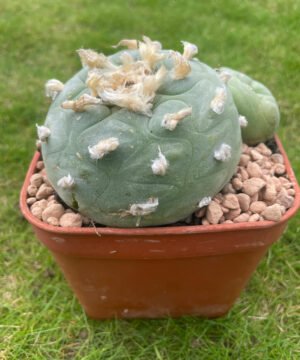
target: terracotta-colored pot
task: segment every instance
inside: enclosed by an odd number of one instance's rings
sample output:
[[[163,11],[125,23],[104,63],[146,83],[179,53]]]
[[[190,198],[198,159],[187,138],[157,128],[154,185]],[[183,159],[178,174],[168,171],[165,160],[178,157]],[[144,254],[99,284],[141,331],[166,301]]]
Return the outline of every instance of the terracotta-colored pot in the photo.
[[[223,315],[230,309],[271,244],[279,239],[289,220],[296,212],[300,204],[300,190],[290,164],[279,140],[275,139],[284,158],[287,171],[296,191],[294,206],[289,209],[279,223],[264,221],[253,223],[189,226],[172,226],[128,229],[104,227],[96,228],[63,228],[51,226],[39,220],[32,215],[26,203],[26,192],[30,177],[34,172],[40,153],[34,155],[21,192],[20,204],[23,215],[31,224],[38,238],[52,253],[87,314],[93,318],[100,319],[117,317],[122,318],[154,318],[168,316],[194,315],[208,317],[217,317]]]

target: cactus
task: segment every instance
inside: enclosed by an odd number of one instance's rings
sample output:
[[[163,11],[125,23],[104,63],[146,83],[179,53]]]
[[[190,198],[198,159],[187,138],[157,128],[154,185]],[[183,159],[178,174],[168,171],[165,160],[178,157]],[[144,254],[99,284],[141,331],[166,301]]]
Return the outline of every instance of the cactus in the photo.
[[[173,223],[186,217],[198,208],[208,204],[210,200],[231,178],[239,161],[241,146],[241,133],[238,113],[230,92],[213,69],[196,59],[197,47],[185,41],[183,54],[170,50],[162,50],[160,43],[144,36],[143,41],[123,40],[117,45],[129,47],[109,57],[90,50],[78,50],[84,68],[64,85],[53,79],[46,84],[46,92],[53,100],[43,127],[38,127],[42,143],[42,152],[48,178],[58,194],[66,204],[98,223],[116,227],[152,226]]]
[[[270,90],[261,83],[252,79],[243,73],[227,68],[220,68],[220,77],[226,78],[230,90],[237,108],[241,116],[242,136],[243,142],[249,145],[255,145],[260,142],[264,142],[272,138],[280,122],[280,115],[278,105]]]

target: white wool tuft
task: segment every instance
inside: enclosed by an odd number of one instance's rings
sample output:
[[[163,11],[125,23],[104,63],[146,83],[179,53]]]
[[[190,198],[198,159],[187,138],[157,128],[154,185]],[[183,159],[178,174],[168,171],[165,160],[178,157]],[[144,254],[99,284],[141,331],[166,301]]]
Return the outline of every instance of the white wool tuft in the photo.
[[[238,119],[239,121],[240,126],[243,127],[247,127],[248,123],[248,122],[245,116],[240,115]]]
[[[183,57],[188,60],[192,59],[198,52],[198,47],[194,44],[185,41],[181,41],[184,47]]]
[[[223,113],[225,106],[226,99],[227,97],[227,93],[225,87],[217,87],[215,92],[215,96],[212,100],[210,104],[211,109],[216,113],[219,114]]]
[[[64,84],[60,81],[56,79],[51,79],[47,81],[45,85],[45,93],[46,97],[50,97],[53,101],[59,93],[63,90],[64,86]]]
[[[65,189],[69,189],[73,187],[74,186],[75,182],[74,178],[69,174],[66,176],[65,176],[58,180],[57,185]]]
[[[221,81],[225,84],[227,84],[227,82],[231,79],[232,75],[229,71],[223,70],[220,72],[218,73],[220,74],[218,74]]]
[[[181,120],[188,116],[192,114],[192,107],[188,107],[183,109],[175,113],[169,113],[165,114],[162,121],[161,126],[171,131],[173,131]]]
[[[111,137],[103,140],[99,141],[99,143],[93,146],[89,146],[88,149],[91,158],[94,159],[101,159],[106,155],[111,152],[117,149],[119,145],[119,141],[118,138]]]
[[[218,150],[215,150],[214,155],[215,159],[221,161],[228,161],[231,157],[231,147],[227,144],[223,143]]]
[[[209,205],[212,200],[211,197],[205,197],[201,199],[198,204],[198,208],[201,208],[206,206]]]
[[[102,104],[102,102],[99,98],[92,96],[88,94],[84,94],[75,100],[65,101],[60,106],[64,109],[70,109],[76,112],[81,112],[86,111],[89,107],[97,105]]]
[[[39,126],[37,123],[36,125],[37,129],[38,139],[43,142],[45,142],[49,136],[50,136],[51,132],[49,128],[45,126]]]
[[[164,176],[166,173],[167,169],[169,166],[169,164],[166,158],[162,153],[160,147],[158,147],[159,152],[158,154],[158,158],[152,161],[151,169],[152,167],[152,172],[156,175]]]
[[[149,198],[147,202],[143,203],[140,203],[132,204],[127,212],[127,214],[129,214],[133,216],[138,216],[136,217],[144,216],[148,215],[156,211],[157,208],[159,204],[159,202],[158,198]]]

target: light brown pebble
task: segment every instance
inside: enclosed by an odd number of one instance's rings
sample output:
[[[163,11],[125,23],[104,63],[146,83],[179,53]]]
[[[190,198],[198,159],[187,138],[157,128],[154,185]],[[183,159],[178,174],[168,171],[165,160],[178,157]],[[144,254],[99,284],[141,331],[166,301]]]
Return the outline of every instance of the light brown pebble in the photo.
[[[31,207],[30,212],[31,210],[32,215],[36,217],[41,220],[42,218],[42,216],[43,208],[42,208],[38,206],[34,207]]]
[[[280,208],[281,210],[281,214],[284,215],[286,211],[286,208],[285,207],[281,205]]]
[[[263,159],[263,155],[258,152],[257,150],[253,149],[250,151],[250,155],[252,159],[253,160],[255,161]]]
[[[55,217],[49,217],[46,222],[50,225],[55,226],[59,226],[59,220]]]
[[[285,188],[282,188],[280,192],[278,194],[276,199],[276,203],[283,206],[287,209],[291,207],[292,207],[294,201],[294,197],[290,196]]]
[[[82,218],[80,214],[72,213],[66,213],[62,215],[59,221],[61,227],[81,227],[82,225]]]
[[[273,182],[271,181],[270,181],[267,183],[262,195],[263,195],[263,199],[270,202],[274,202],[276,201],[276,197],[277,193],[276,188]]]
[[[285,188],[286,189],[288,189],[292,187],[292,183],[286,178],[281,176],[281,177],[278,178],[281,184],[281,186]]]
[[[221,209],[221,207],[217,202],[213,201],[210,201],[212,202],[208,205],[207,210],[206,217],[209,222],[209,223],[214,224],[218,224],[218,223],[223,215],[223,213]]]
[[[38,200],[47,198],[48,196],[53,194],[54,193],[54,189],[46,184],[42,184],[40,188],[38,190],[36,194],[36,197]]]
[[[234,223],[238,223],[247,222],[249,220],[250,216],[246,213],[243,213],[241,214],[235,218],[233,220]]]
[[[251,149],[247,144],[243,143],[242,146],[242,153],[245,154],[249,154],[251,150]]]
[[[269,206],[261,213],[262,217],[266,220],[278,222],[281,218],[281,208],[279,204],[275,204],[270,206]]]
[[[265,210],[267,206],[264,202],[260,201],[255,201],[257,202],[254,202],[250,204],[250,208],[249,208],[251,212],[259,214],[264,210]]]
[[[44,162],[42,161],[38,161],[36,165],[36,169],[40,170],[44,169]]]
[[[223,195],[221,193],[217,193],[219,194],[216,194],[212,200],[220,204],[221,203],[223,199]]]
[[[295,196],[295,190],[292,188],[287,190],[288,195],[293,196]]]
[[[284,164],[284,159],[282,155],[278,153],[273,154],[271,156],[271,160],[275,163]]]
[[[49,201],[49,202],[53,200],[57,200],[56,195],[52,194],[54,195],[50,195],[47,200]]]
[[[279,178],[273,176],[272,178],[272,182],[274,183],[277,193],[278,192],[281,190],[282,186],[282,184]]]
[[[29,185],[27,189],[27,194],[31,197],[37,196],[36,195],[38,191],[38,188],[37,187],[33,185]]]
[[[225,219],[224,224],[233,224],[233,221],[231,220],[226,220]]]
[[[221,189],[222,194],[235,194],[236,192],[231,183],[227,183],[223,188],[222,191]]]
[[[246,154],[242,154],[240,158],[239,165],[239,166],[246,167],[247,165],[250,160],[250,156]]]
[[[222,216],[219,222],[220,223],[224,223],[225,219],[225,218],[226,217]]]
[[[250,178],[258,177],[256,178],[258,178],[262,177],[262,172],[261,168],[257,163],[253,162],[249,162],[246,169],[248,173]]]
[[[239,167],[238,172],[238,174],[242,175],[241,176],[241,180],[244,181],[248,179],[249,179],[249,175],[246,169],[241,167]]]
[[[198,218],[203,218],[201,217],[205,216],[207,207],[203,207],[201,208],[195,212],[195,216]],[[83,223],[85,224],[84,220],[83,218]]]
[[[26,202],[28,206],[29,205],[30,206],[37,201],[35,197],[31,197],[27,198]]]
[[[222,206],[231,210],[240,208],[239,207],[239,202],[237,196],[233,194],[226,194],[223,199],[222,204]]]
[[[250,216],[248,222],[255,222],[260,220],[260,215],[258,214],[254,214]]]
[[[33,174],[30,178],[30,184],[36,186],[37,188],[40,187],[43,182],[43,177],[40,173],[37,173]]]
[[[49,201],[49,198],[47,198],[48,202],[48,206],[55,204],[59,204],[59,202],[58,201],[54,199]]]
[[[238,177],[234,177],[236,178],[233,178],[231,182],[234,189],[238,191],[239,190],[241,190],[243,186],[243,182]],[[242,176],[239,174],[238,174],[238,175]]]
[[[72,209],[67,209],[66,208],[65,213],[73,213]]]
[[[275,174],[279,176],[285,174],[286,170],[285,165],[283,164],[278,164],[280,163],[276,164],[275,164],[273,168]]]
[[[238,199],[241,210],[245,212],[248,211],[250,204],[250,199],[249,195],[242,193],[240,193],[236,195]]]
[[[253,195],[258,193],[266,184],[266,183],[263,179],[255,177],[249,179],[244,181],[243,186],[243,192],[250,196],[254,196]]]
[[[255,149],[263,155],[268,157],[272,155],[272,153],[271,149],[270,149],[263,143],[258,144],[255,148]]]
[[[230,210],[228,208],[224,207],[221,205],[221,209],[224,214],[229,212]]]
[[[43,221],[48,221],[46,220],[50,217],[54,217],[58,219],[64,214],[64,208],[61,204],[55,203],[53,204],[48,204],[48,205],[44,210],[42,214],[42,217]]]
[[[254,194],[254,195],[250,197],[250,203],[252,203],[256,201],[259,201],[260,196],[262,199],[262,195],[261,197],[260,193],[258,193]]]
[[[202,218],[202,225],[210,225],[210,222],[206,219],[208,218],[203,217],[205,218]]]
[[[36,201],[36,202],[32,204],[31,209],[35,207],[39,207],[43,209],[43,211],[46,207],[48,203],[46,199],[42,199],[38,201]]]
[[[226,220],[232,220],[238,216],[241,212],[241,211],[240,207],[239,209],[230,210],[227,214],[224,215]]]
[[[266,160],[263,165],[263,168],[267,170],[271,169],[273,166],[272,162],[271,162],[267,160]]]

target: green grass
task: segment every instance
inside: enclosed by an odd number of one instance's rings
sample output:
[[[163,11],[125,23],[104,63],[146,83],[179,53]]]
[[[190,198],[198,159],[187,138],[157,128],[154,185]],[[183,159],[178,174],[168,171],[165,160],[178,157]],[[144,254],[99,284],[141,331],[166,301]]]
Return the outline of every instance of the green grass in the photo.
[[[90,47],[109,53],[111,45],[123,38],[136,38],[144,34],[162,41],[165,47],[180,49],[180,39],[199,44],[201,59],[215,67],[225,65],[242,70],[269,86],[278,100],[281,108],[282,118],[279,134],[286,148],[296,174],[300,179],[300,139],[297,123],[300,119],[299,82],[300,56],[299,27],[300,1],[293,0],[240,1],[236,0],[220,1],[177,0],[107,1],[10,0],[0,2],[0,153],[0,235],[1,243],[0,260],[0,359],[134,359],[223,359],[299,359],[300,309],[299,215],[293,219],[281,240],[273,246],[261,264],[237,303],[227,317],[215,320],[189,318],[156,320],[110,321],[97,322],[87,319],[65,282],[47,250],[38,243],[28,225],[18,212],[18,194],[34,148],[36,122],[42,123],[48,106],[43,94],[43,86],[46,80],[53,77],[65,81],[81,66],[74,51],[80,47]]]

